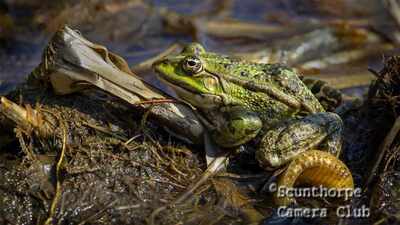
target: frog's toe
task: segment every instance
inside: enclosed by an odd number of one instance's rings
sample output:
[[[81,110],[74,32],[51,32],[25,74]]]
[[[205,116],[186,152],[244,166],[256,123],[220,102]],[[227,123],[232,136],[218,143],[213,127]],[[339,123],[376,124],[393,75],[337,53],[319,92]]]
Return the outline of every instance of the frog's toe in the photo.
[[[321,104],[324,108],[325,110],[330,111],[334,111],[342,102],[343,97],[341,92],[338,90],[330,86],[324,81],[312,78],[306,77],[300,77],[303,82],[311,91]]]

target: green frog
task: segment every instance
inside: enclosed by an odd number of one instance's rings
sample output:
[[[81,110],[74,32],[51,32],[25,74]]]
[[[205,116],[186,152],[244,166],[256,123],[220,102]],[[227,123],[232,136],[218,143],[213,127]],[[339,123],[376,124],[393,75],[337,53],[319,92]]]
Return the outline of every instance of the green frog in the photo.
[[[335,113],[326,111],[311,89],[326,93],[325,99],[333,99],[337,96],[336,92],[318,85],[311,88],[304,83],[295,70],[281,64],[262,64],[249,62],[239,59],[207,51],[199,43],[193,43],[186,46],[180,54],[166,57],[154,63],[153,67],[158,74],[158,78],[174,90],[179,99],[189,103],[197,109],[204,119],[204,123],[216,143],[223,148],[234,148],[255,139],[257,144],[256,158],[263,167],[274,168],[287,164],[297,155],[308,150],[318,148],[327,151],[336,156],[340,154],[342,143],[342,134],[343,126],[341,118]]]

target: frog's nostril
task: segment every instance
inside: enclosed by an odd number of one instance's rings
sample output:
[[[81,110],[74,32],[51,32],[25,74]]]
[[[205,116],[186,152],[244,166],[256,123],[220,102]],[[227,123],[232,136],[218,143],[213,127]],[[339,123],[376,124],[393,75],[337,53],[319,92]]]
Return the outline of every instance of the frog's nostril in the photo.
[[[196,64],[197,63],[193,60],[189,60],[191,61],[188,61],[188,65],[191,66],[195,66]]]

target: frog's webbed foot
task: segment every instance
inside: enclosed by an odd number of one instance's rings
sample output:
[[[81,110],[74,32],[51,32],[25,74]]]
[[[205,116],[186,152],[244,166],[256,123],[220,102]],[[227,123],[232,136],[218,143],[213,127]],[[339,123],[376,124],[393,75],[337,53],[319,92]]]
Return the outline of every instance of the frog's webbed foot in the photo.
[[[308,87],[324,108],[326,110],[331,112],[335,110],[342,102],[342,97],[343,99],[342,93],[338,90],[330,86],[324,81],[317,79],[300,77],[300,78],[304,84]]]
[[[339,156],[341,149],[343,124],[341,118],[336,114],[327,112],[325,113],[316,113],[303,118],[286,121],[267,131],[260,143],[260,147],[256,154],[257,159],[264,167],[277,167],[287,163],[298,154],[314,148],[321,149],[329,152],[335,156]]]
[[[235,147],[245,143],[251,140],[258,134],[262,127],[262,122],[256,113],[249,111],[241,109],[231,109],[222,115],[224,119],[220,119],[221,122],[215,130],[211,131],[211,135],[217,144],[222,147]]]

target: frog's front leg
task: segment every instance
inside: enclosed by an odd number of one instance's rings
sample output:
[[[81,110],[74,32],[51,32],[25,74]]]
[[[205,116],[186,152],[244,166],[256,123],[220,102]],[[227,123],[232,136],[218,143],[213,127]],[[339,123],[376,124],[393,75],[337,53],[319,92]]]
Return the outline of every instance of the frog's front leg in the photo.
[[[258,150],[256,154],[257,160],[264,166],[268,168],[280,166],[287,163],[294,157],[300,153],[311,149],[319,147],[320,150],[324,150],[329,152],[336,156],[340,154],[342,143],[342,135],[343,125],[342,121],[336,113],[323,112],[321,113],[316,113],[302,118],[289,120],[277,125],[277,126],[268,130],[262,139]]]
[[[214,119],[218,122],[215,129],[211,130],[211,135],[216,143],[220,146],[229,148],[238,146],[247,142],[251,140],[258,134],[262,127],[262,122],[256,113],[247,110],[240,107],[222,107],[220,110],[221,114],[217,114]]]

